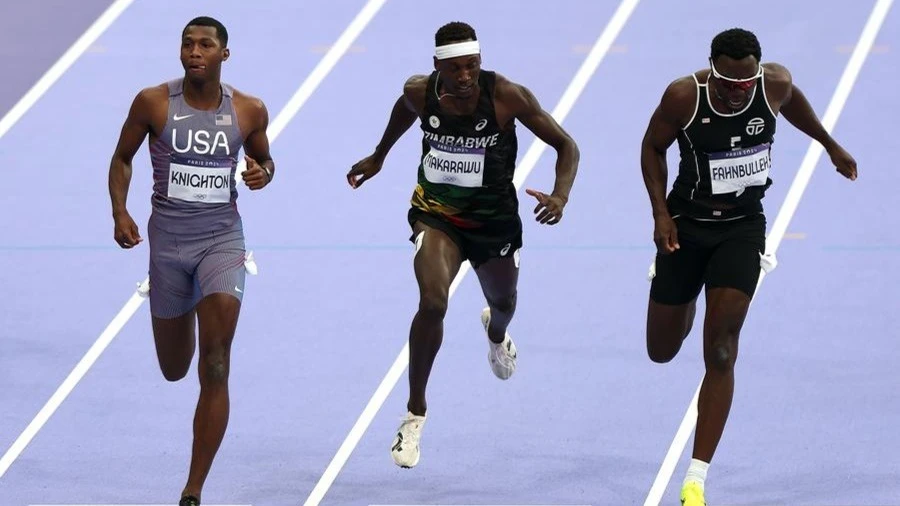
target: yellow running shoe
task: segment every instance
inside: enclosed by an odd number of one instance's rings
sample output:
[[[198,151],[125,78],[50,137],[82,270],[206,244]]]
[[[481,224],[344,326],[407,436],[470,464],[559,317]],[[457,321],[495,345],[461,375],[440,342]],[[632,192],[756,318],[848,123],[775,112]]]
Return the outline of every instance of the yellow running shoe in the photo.
[[[681,502],[682,506],[706,506],[706,502],[704,496],[704,489],[700,484],[694,481],[690,481],[683,485],[681,492]]]

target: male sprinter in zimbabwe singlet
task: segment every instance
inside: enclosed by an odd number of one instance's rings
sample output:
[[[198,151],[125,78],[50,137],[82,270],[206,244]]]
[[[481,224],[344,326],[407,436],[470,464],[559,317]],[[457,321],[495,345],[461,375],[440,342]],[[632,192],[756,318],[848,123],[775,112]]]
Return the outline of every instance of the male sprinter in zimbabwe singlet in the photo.
[[[231,345],[239,316],[244,289],[245,248],[242,222],[236,206],[235,172],[242,146],[248,163],[242,179],[251,190],[259,190],[271,182],[274,172],[267,135],[268,113],[262,101],[221,82],[221,64],[229,55],[227,30],[219,21],[206,17],[192,19],[183,30],[181,38],[181,60],[185,73],[184,77],[142,90],[133,102],[111,162],[109,178],[116,242],[123,248],[133,248],[142,240],[126,206],[133,156],[149,134],[153,177],[152,213],[148,225],[150,253],[150,308],[158,361],[164,377],[171,382],[182,379],[189,370],[196,346],[195,325],[199,326],[199,373],[200,391],[193,422],[194,435],[188,479],[181,496],[180,506],[199,506],[201,491],[225,432],[229,415],[228,383]]]
[[[517,153],[516,119],[557,151],[556,182],[551,194],[527,190],[537,201],[536,220],[544,225],[559,223],[576,175],[579,153],[575,142],[539,104],[529,90],[495,73],[481,70],[480,48],[473,28],[464,23],[452,22],[437,30],[433,74],[410,77],[394,107],[386,130],[374,153],[353,166],[346,178],[354,189],[379,172],[391,147],[419,118],[423,132],[422,155],[408,217],[416,250],[414,267],[420,293],[418,310],[411,325],[408,412],[391,444],[391,454],[397,466],[414,467],[420,456],[419,441],[426,414],[425,388],[443,337],[443,321],[447,309],[450,286],[465,259],[469,261],[476,272],[488,305],[480,316],[489,340],[489,362],[495,376],[507,380],[516,368],[517,350],[506,331],[515,311],[522,230],[513,178]]]
[[[710,67],[670,83],[650,120],[641,148],[641,166],[655,221],[654,238],[657,248],[647,319],[647,350],[652,361],[662,363],[672,360],[692,328],[699,292],[706,285],[706,313],[703,332],[705,373],[698,400],[698,415],[692,460],[683,484],[681,499],[684,506],[705,506],[704,491],[707,469],[721,437],[732,402],[739,335],[758,282],[761,268],[774,263],[764,256],[766,221],[760,201],[770,184],[770,150],[774,139],[776,116],[779,112],[793,125],[823,145],[839,173],[851,180],[857,179],[856,161],[825,131],[805,97],[794,84],[787,68],[775,63],[760,64],[761,48],[755,35],[743,29],[731,29],[718,34],[711,43]],[[667,169],[666,151],[677,138],[680,151],[680,167],[672,190],[666,198]]]

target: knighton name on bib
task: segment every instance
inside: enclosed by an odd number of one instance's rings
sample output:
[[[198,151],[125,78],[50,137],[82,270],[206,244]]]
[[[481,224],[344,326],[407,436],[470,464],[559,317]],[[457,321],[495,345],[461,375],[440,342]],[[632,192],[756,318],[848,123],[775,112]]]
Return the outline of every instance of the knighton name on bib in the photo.
[[[228,203],[231,198],[231,166],[218,166],[206,167],[177,163],[173,160],[170,164],[170,169],[168,189],[168,197],[190,202],[215,203]]]

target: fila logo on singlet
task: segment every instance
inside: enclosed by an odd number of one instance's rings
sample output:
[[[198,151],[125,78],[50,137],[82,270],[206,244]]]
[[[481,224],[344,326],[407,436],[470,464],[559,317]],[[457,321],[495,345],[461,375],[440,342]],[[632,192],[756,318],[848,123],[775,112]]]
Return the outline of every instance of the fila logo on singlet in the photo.
[[[762,133],[765,127],[765,123],[764,119],[759,117],[755,117],[749,121],[746,127],[746,133],[751,136],[756,135]]]
[[[216,131],[214,135],[205,130],[199,130],[187,129],[187,138],[183,146],[178,146],[178,129],[172,128],[172,134],[171,145],[176,152],[181,154],[190,153],[198,155],[230,155],[230,148],[227,136],[224,131]]]

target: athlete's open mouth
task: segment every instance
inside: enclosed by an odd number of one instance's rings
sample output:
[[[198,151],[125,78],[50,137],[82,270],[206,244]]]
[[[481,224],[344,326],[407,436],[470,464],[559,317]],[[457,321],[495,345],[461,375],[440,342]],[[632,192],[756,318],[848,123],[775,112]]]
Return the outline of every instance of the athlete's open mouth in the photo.
[[[198,72],[207,70],[205,65],[198,64],[194,64],[196,65],[191,65],[189,66],[189,70]]]
[[[746,105],[747,101],[747,97],[742,95],[735,96],[730,94],[731,95],[726,96],[726,102],[729,107],[733,109],[738,109],[742,108]]]

